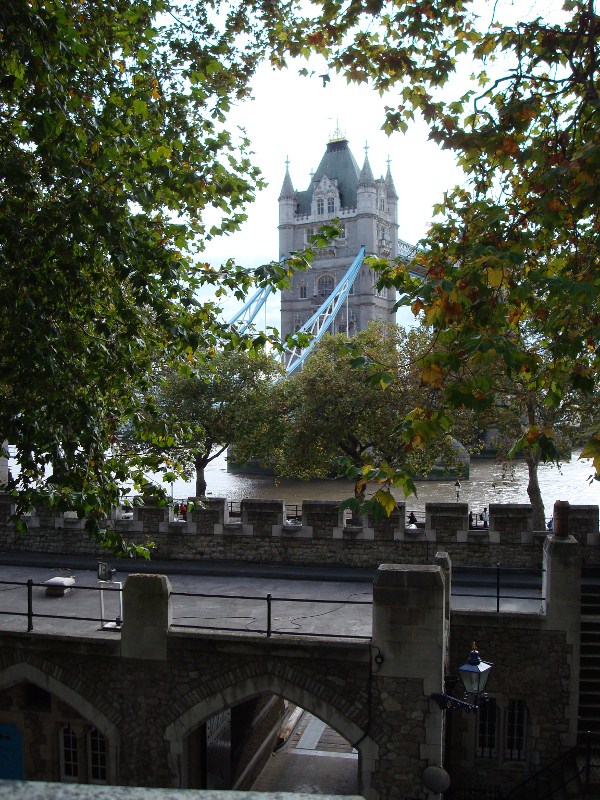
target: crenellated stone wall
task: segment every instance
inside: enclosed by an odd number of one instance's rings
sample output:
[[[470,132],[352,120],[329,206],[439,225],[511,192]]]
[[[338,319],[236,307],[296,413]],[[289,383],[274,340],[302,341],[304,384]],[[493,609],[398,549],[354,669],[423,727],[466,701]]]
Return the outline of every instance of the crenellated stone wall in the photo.
[[[548,531],[533,531],[531,506],[524,504],[492,504],[489,508],[489,528],[479,520],[470,521],[468,505],[463,503],[426,503],[425,523],[407,525],[405,503],[400,503],[391,515],[383,518],[363,517],[358,525],[350,523],[336,500],[304,500],[301,520],[287,518],[284,500],[244,499],[241,504],[241,516],[231,516],[226,498],[211,498],[194,504],[184,519],[176,519],[172,505],[161,507],[135,506],[125,515],[122,509],[115,509],[107,523],[135,543],[151,544],[155,558],[175,560],[273,562],[308,565],[337,564],[358,567],[375,568],[382,563],[429,563],[438,549],[448,552],[454,564],[494,565],[498,563],[518,567],[538,567],[542,559],[542,549]],[[28,534],[19,535],[9,517],[13,510],[10,497],[0,494],[0,551],[15,551],[96,554],[99,546],[84,533],[84,522],[68,512],[38,509],[27,518]],[[599,506],[571,505],[568,530],[582,546],[584,564],[600,565]]]

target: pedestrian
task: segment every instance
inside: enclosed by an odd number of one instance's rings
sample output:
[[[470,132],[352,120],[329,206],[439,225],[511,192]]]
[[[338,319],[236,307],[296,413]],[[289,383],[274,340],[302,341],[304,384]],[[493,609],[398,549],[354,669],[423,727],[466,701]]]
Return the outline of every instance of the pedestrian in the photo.
[[[411,509],[411,511],[408,518],[408,523],[411,525],[416,525],[417,523],[417,519],[415,513]]]
[[[185,502],[182,502],[180,506],[180,512],[181,516],[184,520],[187,519],[187,506]]]
[[[483,522],[483,527],[487,529],[488,528],[489,520],[489,516],[487,507],[484,507],[483,511],[481,515],[481,518]]]

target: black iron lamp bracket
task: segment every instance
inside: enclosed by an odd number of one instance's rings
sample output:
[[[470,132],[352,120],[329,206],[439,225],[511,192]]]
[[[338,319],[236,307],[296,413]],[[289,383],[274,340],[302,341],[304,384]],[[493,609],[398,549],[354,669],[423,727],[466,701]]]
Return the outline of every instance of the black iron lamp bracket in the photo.
[[[475,713],[482,703],[486,702],[489,698],[487,695],[483,694],[478,697],[475,703],[470,703],[450,695],[438,693],[434,693],[430,695],[430,699],[434,700],[441,710],[446,710],[450,711],[455,710],[462,710],[468,713]]]

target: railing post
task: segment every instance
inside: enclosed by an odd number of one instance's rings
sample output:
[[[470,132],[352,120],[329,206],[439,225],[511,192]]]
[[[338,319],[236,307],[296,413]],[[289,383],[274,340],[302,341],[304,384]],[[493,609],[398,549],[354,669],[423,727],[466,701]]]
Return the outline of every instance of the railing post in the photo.
[[[499,613],[500,611],[500,564],[501,563],[497,562],[496,569],[496,612]]]
[[[272,627],[272,596],[269,592],[267,595],[267,637],[271,637]]]
[[[31,578],[27,580],[27,632],[33,632],[33,595],[32,591],[33,587],[33,581]]]

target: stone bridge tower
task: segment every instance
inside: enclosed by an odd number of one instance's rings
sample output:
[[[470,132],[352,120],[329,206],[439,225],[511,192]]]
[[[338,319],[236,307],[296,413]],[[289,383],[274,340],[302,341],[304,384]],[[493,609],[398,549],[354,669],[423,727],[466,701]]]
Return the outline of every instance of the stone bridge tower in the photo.
[[[394,260],[398,254],[397,196],[389,165],[385,177],[374,179],[365,146],[365,157],[362,169],[358,165],[343,134],[336,130],[306,191],[295,191],[287,165],[279,200],[279,234],[280,258],[308,247],[311,238],[324,223],[337,219],[342,232],[329,246],[318,251],[310,271],[294,275],[291,288],[282,293],[281,312],[281,331],[284,336],[297,330],[317,309],[338,283],[364,244],[367,254]],[[366,328],[369,321],[377,319],[392,320],[396,293],[391,290],[376,291],[376,276],[370,268],[363,266],[352,288],[348,301],[340,311],[331,331],[353,334]]]

